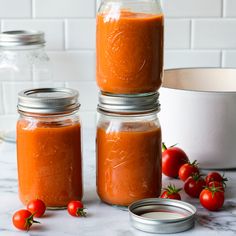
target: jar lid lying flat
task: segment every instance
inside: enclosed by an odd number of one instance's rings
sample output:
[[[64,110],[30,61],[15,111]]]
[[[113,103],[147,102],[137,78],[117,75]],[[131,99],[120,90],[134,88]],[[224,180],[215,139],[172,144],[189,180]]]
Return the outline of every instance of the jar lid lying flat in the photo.
[[[77,90],[66,88],[38,88],[36,89],[28,89],[21,91],[18,95],[18,108],[19,112],[26,112],[40,114],[57,114],[67,112],[71,112],[78,109],[80,105],[78,101],[78,97],[79,95]]]
[[[130,215],[131,224],[136,228],[142,231],[153,233],[175,233],[184,231],[189,229],[194,226],[194,217],[196,213],[196,208],[192,205],[188,203],[182,201],[169,199],[155,198],[148,198],[150,199],[145,199],[132,203],[128,208]]]
[[[140,94],[112,94],[103,92],[99,92],[99,100],[98,109],[103,111],[110,112],[119,112],[126,113],[145,112],[158,111],[160,110],[160,106],[158,98],[159,98],[159,93],[157,92],[148,93]]]
[[[44,33],[40,31],[29,31],[19,30],[17,31],[6,31],[1,33],[0,36],[0,47],[11,47],[29,45],[43,45],[45,42],[44,37]]]

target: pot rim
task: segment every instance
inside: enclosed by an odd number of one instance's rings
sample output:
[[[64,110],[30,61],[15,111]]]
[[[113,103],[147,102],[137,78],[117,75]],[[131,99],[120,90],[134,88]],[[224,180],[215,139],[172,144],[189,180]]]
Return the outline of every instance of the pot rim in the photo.
[[[222,72],[230,71],[234,73],[235,73],[235,84],[236,82],[236,68],[232,67],[223,68],[219,67],[183,67],[181,68],[172,68],[164,69],[164,76],[163,82],[161,88],[164,89],[169,89],[173,91],[189,92],[193,93],[206,94],[218,94],[222,95],[229,94],[233,95],[236,94],[236,89],[235,87],[235,91],[231,90],[227,91],[223,90],[224,91],[210,90],[192,89],[182,88],[178,88],[165,85],[164,86],[165,76],[166,73],[183,71],[201,71],[202,69],[203,73],[205,71],[214,71],[216,70]]]

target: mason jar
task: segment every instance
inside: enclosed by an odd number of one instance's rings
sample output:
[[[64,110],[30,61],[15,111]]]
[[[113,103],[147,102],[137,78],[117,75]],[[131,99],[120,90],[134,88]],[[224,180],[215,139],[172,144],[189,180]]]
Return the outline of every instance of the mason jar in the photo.
[[[13,118],[8,123],[7,128],[3,127],[4,140],[15,141],[15,123],[17,119],[17,114],[16,110],[17,102],[17,95],[19,91],[25,88],[52,87],[52,66],[45,50],[45,44],[44,33],[39,31],[8,31],[0,33],[0,80],[3,88],[4,114]]]
[[[97,14],[96,41],[96,77],[98,85],[101,91],[117,94],[130,94],[154,92],[160,88],[162,82],[163,70],[163,37],[164,19],[159,0],[103,0]]]
[[[55,208],[66,207],[69,201],[74,200],[80,200],[82,197],[82,168],[81,137],[81,125],[78,112],[80,105],[78,101],[78,91],[66,88],[42,88],[40,89],[34,89],[24,90],[19,93],[18,100],[18,111],[20,115],[17,124],[17,153],[18,173],[19,193],[20,199],[25,205],[29,201],[37,198],[43,200],[48,208]]]
[[[112,205],[127,206],[131,203],[139,199],[156,197],[160,196],[162,175],[161,166],[161,129],[158,117],[159,108],[158,97],[158,92],[149,94],[131,95],[114,95],[105,93],[101,93],[99,97],[97,131],[96,141],[97,179],[97,193],[101,200]]]

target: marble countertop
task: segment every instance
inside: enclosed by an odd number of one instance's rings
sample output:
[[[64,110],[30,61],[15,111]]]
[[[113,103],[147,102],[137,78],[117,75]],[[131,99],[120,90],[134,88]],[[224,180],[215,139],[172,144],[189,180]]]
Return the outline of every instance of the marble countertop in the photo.
[[[41,224],[33,226],[28,233],[19,231],[13,227],[11,221],[12,215],[15,211],[24,207],[18,199],[17,188],[17,177],[16,156],[15,143],[0,142],[0,235],[7,236],[22,236],[26,235],[39,236],[71,236],[75,235],[90,236],[127,236],[154,235],[135,230],[130,224],[128,212],[105,204],[101,202],[96,194],[95,175],[95,161],[94,132],[91,130],[84,130],[83,172],[84,180],[84,196],[83,200],[88,210],[88,216],[85,218],[77,218],[69,216],[66,210],[52,211],[47,211],[45,216],[40,219]],[[229,180],[225,195],[226,199],[223,209],[218,212],[210,212],[204,209],[199,203],[198,199],[191,199],[183,192],[181,191],[182,199],[193,204],[197,207],[197,216],[195,222],[195,227],[188,231],[186,231],[178,234],[195,236],[204,235],[210,236],[217,235],[236,235],[236,170],[234,171],[226,171],[225,174]],[[170,183],[175,183],[178,187],[182,187],[182,181],[169,179],[163,176],[163,187]]]

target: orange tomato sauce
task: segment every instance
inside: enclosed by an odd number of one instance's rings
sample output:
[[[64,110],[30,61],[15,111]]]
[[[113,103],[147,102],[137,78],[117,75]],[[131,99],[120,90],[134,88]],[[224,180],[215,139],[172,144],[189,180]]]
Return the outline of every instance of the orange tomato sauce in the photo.
[[[21,201],[25,204],[30,200],[37,198],[43,200],[47,207],[61,207],[66,206],[70,200],[81,199],[82,197],[81,143],[81,128],[79,123],[66,126],[58,126],[58,124],[49,124],[39,123],[35,124],[26,120],[19,120],[17,126],[17,151],[18,171],[19,193]]]
[[[108,13],[101,13],[97,15],[96,59],[97,59],[96,73],[97,83],[102,91],[118,94],[130,94],[152,92],[160,88],[162,82],[163,66],[163,15],[157,15],[141,13],[134,13],[126,11],[123,11],[115,16]]]
[[[98,127],[97,132],[97,192],[101,200],[109,204],[127,206],[133,202],[144,198],[157,197],[160,195],[161,187],[161,132],[160,128],[154,127],[146,131],[148,124],[142,123],[139,131],[133,131],[128,128],[124,131],[107,131],[102,127]]]

